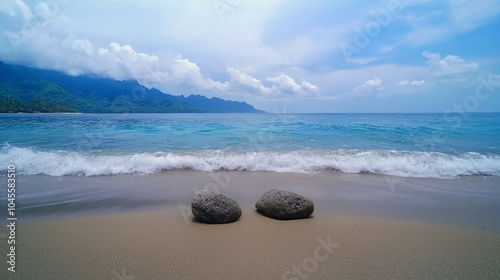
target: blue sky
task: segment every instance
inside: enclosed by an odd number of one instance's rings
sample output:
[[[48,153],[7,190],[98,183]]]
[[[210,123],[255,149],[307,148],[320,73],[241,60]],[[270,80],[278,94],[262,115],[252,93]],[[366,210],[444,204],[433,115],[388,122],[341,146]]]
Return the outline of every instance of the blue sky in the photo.
[[[89,74],[121,79],[135,79],[147,87],[155,87],[167,93],[179,95],[200,94],[247,102],[260,109],[279,113],[302,112],[467,112],[500,111],[500,3],[496,0],[466,1],[392,0],[386,1],[212,0],[156,1],[111,0],[107,1],[87,0],[3,0],[0,4],[0,59],[5,62],[63,71],[73,75]]]

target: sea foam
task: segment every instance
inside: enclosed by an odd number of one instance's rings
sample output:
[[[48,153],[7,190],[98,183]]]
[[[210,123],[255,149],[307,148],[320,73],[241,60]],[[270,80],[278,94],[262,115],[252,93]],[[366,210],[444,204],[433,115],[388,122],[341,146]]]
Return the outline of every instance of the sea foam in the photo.
[[[485,155],[477,153],[449,154],[433,152],[383,150],[303,150],[284,152],[231,152],[218,150],[210,151],[138,153],[130,154],[89,154],[65,151],[41,151],[35,149],[6,146],[1,148],[0,165],[6,167],[10,164],[15,164],[19,174],[28,175],[34,175],[41,174],[53,176],[78,175],[90,176],[124,174],[149,174],[165,171],[182,170],[211,171],[263,171],[285,173],[311,173],[334,170],[346,173],[369,173],[418,178],[454,178],[467,175],[487,175],[500,176],[500,155]]]

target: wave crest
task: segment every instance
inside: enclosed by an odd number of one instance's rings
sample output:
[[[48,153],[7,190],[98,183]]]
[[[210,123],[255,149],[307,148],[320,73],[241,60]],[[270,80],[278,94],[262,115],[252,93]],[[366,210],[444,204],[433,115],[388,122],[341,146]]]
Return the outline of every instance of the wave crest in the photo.
[[[29,148],[20,148],[7,145],[1,148],[0,161],[0,167],[15,164],[19,174],[28,175],[36,175],[41,174],[53,176],[76,175],[94,176],[101,175],[129,174],[133,173],[148,174],[164,171],[177,170],[218,171],[222,170],[233,171],[264,171],[286,173],[311,173],[329,170],[336,170],[346,173],[372,173],[405,177],[426,178],[453,178],[466,175],[487,175],[500,176],[500,155],[485,155],[472,152],[454,155],[434,152],[417,152],[413,151],[375,150],[364,151],[356,150],[335,150],[331,151],[319,150],[305,150],[286,152],[246,152],[204,151],[183,153],[179,152],[164,152],[110,155],[95,155],[64,151],[40,151]]]

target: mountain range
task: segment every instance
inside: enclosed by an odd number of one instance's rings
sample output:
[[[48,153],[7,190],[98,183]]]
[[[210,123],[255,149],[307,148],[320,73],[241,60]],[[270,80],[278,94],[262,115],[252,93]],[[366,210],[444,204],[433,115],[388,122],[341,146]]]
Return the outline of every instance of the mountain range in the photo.
[[[179,96],[164,93],[154,88],[149,89],[132,80],[119,81],[108,78],[87,75],[73,76],[57,71],[32,68],[24,66],[6,64],[0,61],[0,113],[17,112],[70,112],[93,113],[256,113],[263,112],[244,102],[230,101],[215,97],[209,98],[201,95]]]

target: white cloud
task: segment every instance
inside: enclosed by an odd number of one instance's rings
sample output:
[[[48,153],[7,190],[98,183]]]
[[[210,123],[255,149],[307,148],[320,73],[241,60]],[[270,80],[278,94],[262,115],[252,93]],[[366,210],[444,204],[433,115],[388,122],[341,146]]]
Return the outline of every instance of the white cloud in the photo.
[[[240,70],[233,68],[228,68],[227,71],[231,78],[229,82],[231,86],[230,90],[237,91],[251,92],[265,97],[281,97],[285,96],[290,97],[296,96],[305,97],[310,97],[319,96],[320,91],[319,87],[303,79],[299,84],[293,78],[288,75],[284,74],[277,76],[265,78],[267,83],[268,81],[269,86],[264,85],[261,80],[255,78],[250,75],[245,73]]]
[[[121,80],[135,79],[147,87],[156,87],[175,94],[197,92],[209,95],[234,95],[233,91],[269,97],[294,96],[314,96],[319,94],[319,88],[308,81],[295,81],[282,65],[290,64],[287,56],[262,42],[262,30],[266,23],[266,17],[256,18],[257,14],[261,16],[280,7],[280,3],[270,3],[263,1],[255,1],[227,12],[224,16],[224,23],[220,20],[211,2],[193,4],[151,3],[145,5],[129,0],[122,0],[119,6],[105,2],[75,2],[59,4],[59,1],[44,1],[30,4],[32,9],[21,0],[13,0],[0,3],[0,11],[7,12],[19,17],[21,6],[32,19],[31,9],[36,17],[28,33],[24,26],[12,24],[13,29],[6,32],[15,44],[10,48],[9,40],[0,43],[9,47],[0,49],[0,57],[9,62],[29,60],[29,64],[44,68],[61,70],[74,75],[92,73]],[[262,77],[269,77],[271,73],[285,73],[280,76],[260,80],[240,70],[242,67]],[[130,15],[148,14],[137,24],[129,21]],[[221,77],[225,71],[230,79],[226,81],[210,77],[206,73]],[[91,20],[87,17],[82,17],[82,9],[95,12]],[[108,21],[110,9],[117,14],[115,21]],[[203,42],[204,52],[200,52],[199,45],[192,42]],[[148,41],[148,34],[153,34],[154,41]],[[200,53],[217,53],[217,55],[200,55]],[[311,53],[300,48],[296,49],[303,53]],[[111,43],[102,39],[112,37]],[[233,67],[226,67],[229,60]],[[265,61],[256,65],[254,61]],[[177,26],[184,26],[181,31]],[[267,67],[274,67],[271,72]],[[251,18],[252,25],[247,24]]]
[[[159,88],[168,91],[172,89],[178,89],[180,93],[196,91],[209,95],[218,94],[225,96],[230,95],[234,97],[235,93],[242,92],[265,97],[306,97],[319,96],[319,87],[303,79],[299,83],[293,78],[285,74],[267,78],[268,86],[264,85],[260,80],[236,68],[228,67],[225,72],[231,77],[228,81],[218,81],[204,76],[199,65],[177,54],[172,61],[162,61],[158,56],[137,52],[129,45],[123,45],[113,42],[106,48],[99,48],[97,52],[96,71],[104,75],[119,79],[135,79],[146,86]],[[84,51],[92,48],[92,44],[86,40],[77,40],[72,38],[65,40],[66,45]],[[92,52],[89,51],[85,53],[92,57]],[[161,65],[169,65],[163,69]]]
[[[419,81],[412,81],[410,84],[410,86],[416,87],[420,87],[425,85],[426,84],[425,80],[421,80]]]
[[[223,83],[215,81],[211,79],[203,77],[201,73],[200,68],[194,63],[186,59],[179,55],[175,58],[171,67],[171,76],[173,80],[176,84],[180,84],[184,83],[190,86],[194,86],[204,90],[213,90],[222,92],[227,89],[227,83]]]
[[[128,79],[132,78],[142,80],[149,76],[151,73],[156,72],[158,68],[159,58],[158,56],[137,52],[129,45],[120,46],[116,41],[109,44],[109,48],[99,48],[97,52],[98,59],[100,59],[99,68],[100,66],[99,72],[116,79]]]
[[[273,90],[263,85],[261,81],[235,68],[229,67],[226,72],[230,75],[230,82],[233,88],[239,88],[245,90],[247,89],[251,91],[256,91],[259,93],[266,95],[270,94]]]
[[[359,57],[357,58],[346,58],[346,61],[350,63],[352,63],[358,65],[363,65],[371,63],[379,60],[383,58],[384,57],[365,57],[363,58]]]
[[[25,21],[30,21],[33,17],[33,15],[31,10],[29,6],[25,4],[22,0],[15,0],[11,1],[2,1],[2,3],[0,3],[0,11],[1,11],[7,14],[12,17],[16,17],[19,13]]]
[[[267,78],[266,80],[271,83],[284,94],[294,96],[292,95],[303,96],[317,96],[319,93],[319,88],[316,86],[302,79],[300,84],[296,82],[293,78],[285,74],[280,74],[282,75]]]
[[[295,82],[295,80],[289,76],[284,74],[274,77],[270,77],[266,79],[269,82],[276,84],[277,87],[283,90],[291,92],[298,92],[301,90],[301,86]]]
[[[459,34],[473,30],[492,20],[500,14],[500,7],[497,0],[471,1],[465,0],[451,0],[438,2],[434,1],[420,0],[408,1],[404,3],[405,7],[405,15],[401,18],[413,29],[405,35],[405,42],[411,45],[422,45],[442,41]],[[413,8],[421,8],[419,9],[411,9]]]
[[[382,84],[382,80],[379,78],[374,78],[376,79],[369,80],[365,82],[365,86],[366,85],[370,87],[378,86]]]
[[[427,63],[431,70],[434,76],[443,76],[457,74],[467,72],[471,72],[479,70],[479,65],[473,61],[468,63],[463,59],[457,56],[449,55],[443,58],[439,54],[426,51],[421,54],[428,59]]]
[[[319,93],[320,91],[319,87],[306,81],[303,78],[301,84],[301,85],[303,89],[304,90],[308,92]]]
[[[92,43],[86,39],[77,39],[73,37],[66,37],[62,42],[62,46],[68,48],[72,49],[78,52],[81,52],[88,56],[91,56],[94,52]]]
[[[416,80],[409,82],[411,81],[405,80],[401,80],[396,83],[396,85],[402,87],[406,86],[419,87],[424,86],[426,84],[425,80]]]
[[[358,93],[367,93],[376,91],[380,91],[384,90],[384,87],[382,85],[382,81],[380,78],[376,77],[373,79],[367,80],[367,81],[353,89],[353,92]]]

